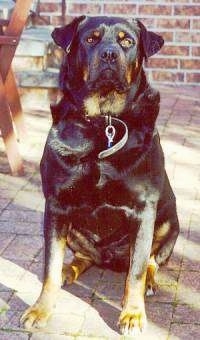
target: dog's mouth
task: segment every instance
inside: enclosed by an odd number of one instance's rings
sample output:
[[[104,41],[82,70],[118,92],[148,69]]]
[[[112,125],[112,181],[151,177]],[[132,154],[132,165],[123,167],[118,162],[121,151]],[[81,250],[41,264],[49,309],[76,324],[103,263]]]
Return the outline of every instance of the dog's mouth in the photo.
[[[106,68],[100,72],[96,78],[88,81],[88,88],[90,92],[99,92],[101,96],[102,95],[105,95],[110,92],[115,91],[119,93],[126,93],[129,87],[127,82],[124,78],[122,81],[116,71],[110,68]]]

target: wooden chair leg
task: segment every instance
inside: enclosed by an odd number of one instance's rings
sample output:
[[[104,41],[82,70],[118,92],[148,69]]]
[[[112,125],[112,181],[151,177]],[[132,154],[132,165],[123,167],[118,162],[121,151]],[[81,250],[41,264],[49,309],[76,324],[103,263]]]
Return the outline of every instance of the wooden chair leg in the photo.
[[[22,175],[24,174],[23,165],[21,157],[19,153],[18,146],[13,126],[9,106],[7,102],[7,99],[4,85],[1,76],[0,78],[0,127],[2,135],[2,136],[5,146],[8,159],[12,174],[15,175]]]
[[[26,132],[25,124],[24,119],[24,117],[18,91],[16,82],[14,74],[11,68],[10,69],[7,76],[5,84],[5,89],[7,97],[7,98],[11,112],[12,117],[16,128],[17,136],[20,140],[22,140],[24,136],[25,138]]]

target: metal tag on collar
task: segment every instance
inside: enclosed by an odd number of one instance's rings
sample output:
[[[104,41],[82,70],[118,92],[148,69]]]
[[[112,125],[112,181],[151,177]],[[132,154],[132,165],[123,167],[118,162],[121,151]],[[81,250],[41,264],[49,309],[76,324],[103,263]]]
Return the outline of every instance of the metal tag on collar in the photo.
[[[66,53],[69,54],[71,49],[71,43],[67,45],[69,46],[66,47]]]
[[[112,119],[110,115],[107,118],[107,123],[108,121],[107,125],[108,124],[105,130],[105,133],[108,140],[108,146],[107,146],[108,148],[112,147],[113,143],[113,140],[115,136],[116,131],[114,126],[112,124]]]

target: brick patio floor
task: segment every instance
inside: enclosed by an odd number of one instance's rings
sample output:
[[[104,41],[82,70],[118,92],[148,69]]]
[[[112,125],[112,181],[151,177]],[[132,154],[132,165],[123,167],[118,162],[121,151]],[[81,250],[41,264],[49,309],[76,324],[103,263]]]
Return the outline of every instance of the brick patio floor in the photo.
[[[3,145],[0,144],[0,275],[0,340],[24,339],[39,340],[84,340],[89,339],[94,340],[101,339],[107,340],[124,339],[118,334],[117,321],[120,310],[120,301],[122,296],[125,275],[94,267],[82,275],[79,281],[69,287],[65,286],[60,293],[55,313],[44,330],[34,333],[30,333],[19,327],[19,318],[22,312],[26,307],[34,302],[40,291],[43,265],[43,250],[42,223],[44,202],[42,194],[38,164],[41,156],[50,122],[50,113],[40,110],[35,111],[27,110],[26,115],[28,134],[21,148],[25,160],[26,176],[22,178],[11,177],[7,173],[7,162],[3,152]],[[166,158],[166,167],[173,187],[176,194],[181,230],[173,255],[167,266],[161,269],[157,277],[159,289],[155,297],[146,298],[146,304],[148,320],[148,326],[145,332],[139,339],[162,340],[183,339],[187,340],[200,338],[200,264],[199,260],[200,248],[200,234],[199,230],[200,216],[200,88],[161,87],[162,100],[158,126]]]

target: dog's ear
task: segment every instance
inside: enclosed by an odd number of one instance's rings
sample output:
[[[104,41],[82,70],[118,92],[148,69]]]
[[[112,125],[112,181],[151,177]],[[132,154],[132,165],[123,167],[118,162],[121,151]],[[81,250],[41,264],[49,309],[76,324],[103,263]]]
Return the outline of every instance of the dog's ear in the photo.
[[[140,28],[140,37],[142,45],[144,56],[146,60],[151,56],[155,54],[160,50],[164,43],[164,39],[159,35],[153,32],[147,30],[145,26],[143,25],[141,21],[137,20],[138,24]]]
[[[70,52],[70,48],[72,44],[74,38],[77,32],[78,27],[80,23],[81,22],[87,17],[83,15],[74,19],[71,23],[63,27],[55,28],[51,34],[53,39],[56,44],[62,48],[68,53]]]

